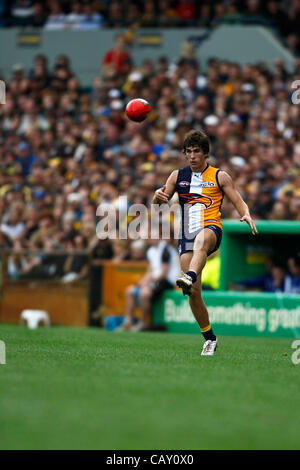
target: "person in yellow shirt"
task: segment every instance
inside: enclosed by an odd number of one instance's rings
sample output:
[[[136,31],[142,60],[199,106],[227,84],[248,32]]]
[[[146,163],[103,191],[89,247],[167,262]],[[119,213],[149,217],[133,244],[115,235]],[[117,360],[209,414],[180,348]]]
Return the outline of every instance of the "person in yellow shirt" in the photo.
[[[220,264],[221,266],[219,250],[210,255],[207,260],[206,264],[202,272],[202,290],[218,290],[220,283]]]

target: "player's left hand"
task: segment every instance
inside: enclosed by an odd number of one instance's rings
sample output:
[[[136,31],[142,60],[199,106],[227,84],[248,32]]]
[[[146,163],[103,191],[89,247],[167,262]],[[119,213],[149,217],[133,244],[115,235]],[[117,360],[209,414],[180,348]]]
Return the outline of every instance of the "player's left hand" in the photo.
[[[250,227],[253,235],[259,234],[258,233],[258,231],[255,225],[255,224],[250,216],[246,215],[239,220],[242,222],[247,222],[247,223]]]

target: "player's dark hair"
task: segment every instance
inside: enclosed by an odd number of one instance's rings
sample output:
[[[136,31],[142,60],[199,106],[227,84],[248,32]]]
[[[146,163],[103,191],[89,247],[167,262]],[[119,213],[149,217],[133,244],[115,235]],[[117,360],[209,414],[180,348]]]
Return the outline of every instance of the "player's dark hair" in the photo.
[[[211,149],[210,141],[208,136],[203,131],[199,130],[192,130],[185,134],[183,144],[183,152],[186,153],[186,149],[189,147],[198,147],[203,150],[204,155],[208,157]]]

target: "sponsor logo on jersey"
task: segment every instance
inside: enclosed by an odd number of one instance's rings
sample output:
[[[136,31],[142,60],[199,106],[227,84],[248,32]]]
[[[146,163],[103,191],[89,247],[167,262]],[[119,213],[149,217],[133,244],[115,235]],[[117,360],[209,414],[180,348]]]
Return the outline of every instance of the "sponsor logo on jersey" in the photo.
[[[190,182],[185,181],[181,181],[179,184],[179,186],[184,187],[186,187],[190,185]]]
[[[199,185],[201,187],[211,187],[215,186],[215,183],[210,181],[206,181],[204,182],[200,182]]]
[[[205,206],[206,209],[210,207],[213,203],[213,199],[211,197],[204,195],[200,195],[195,193],[192,193],[188,194],[180,194],[180,197],[186,200],[188,204],[193,205],[199,203]]]

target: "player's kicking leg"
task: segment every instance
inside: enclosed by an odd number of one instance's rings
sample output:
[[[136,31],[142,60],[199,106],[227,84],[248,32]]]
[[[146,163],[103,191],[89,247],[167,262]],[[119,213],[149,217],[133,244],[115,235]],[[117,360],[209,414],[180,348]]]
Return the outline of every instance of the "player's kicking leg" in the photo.
[[[214,250],[217,241],[216,236],[212,230],[208,229],[203,229],[197,236],[194,243],[194,250],[181,254],[181,267],[184,273],[182,276],[177,279],[177,285],[182,288],[183,293],[189,295],[189,301],[191,309],[205,339],[205,341],[201,355],[213,355],[217,347],[218,342],[216,337],[214,334],[209,321],[209,317],[207,309],[202,298],[201,287],[201,274],[202,270],[205,265],[208,253]]]

